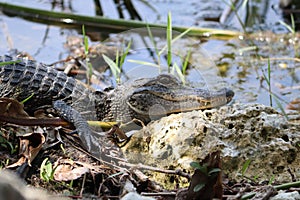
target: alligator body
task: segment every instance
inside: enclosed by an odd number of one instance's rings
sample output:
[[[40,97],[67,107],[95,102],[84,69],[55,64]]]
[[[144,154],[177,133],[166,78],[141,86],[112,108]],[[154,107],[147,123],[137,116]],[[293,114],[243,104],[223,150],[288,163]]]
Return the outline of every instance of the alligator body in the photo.
[[[56,70],[49,66],[29,60],[21,60],[15,63],[6,64],[0,67],[0,97],[7,97],[14,98],[21,101],[33,95],[24,105],[26,111],[33,111],[42,107],[50,107],[57,100],[61,100],[75,108],[80,112],[85,113],[89,113],[87,118],[92,118],[92,116],[101,121],[109,121],[128,122],[133,119],[137,119],[147,123],[153,118],[157,118],[168,114],[198,109],[205,109],[223,105],[231,101],[234,94],[231,90],[225,89],[212,93],[205,90],[183,86],[176,78],[171,75],[162,74],[154,78],[147,78],[139,79],[117,87],[113,90],[108,92],[94,91],[80,82],[62,72]],[[13,61],[13,58],[9,56],[4,56],[0,59],[0,63]]]
[[[198,109],[203,109],[210,108],[226,104],[231,100],[234,94],[231,90],[227,89],[212,93],[206,90],[184,86],[172,75],[163,74],[153,78],[146,78],[140,79],[117,86],[115,89],[108,91],[95,91],[86,86],[82,83],[60,71],[58,71],[49,66],[29,60],[17,60],[9,56],[2,56],[0,60],[0,97],[7,97],[16,99],[20,101],[30,97],[24,104],[24,107],[27,112],[33,112],[40,108],[54,107],[59,116],[74,124],[77,130],[79,136],[87,150],[96,157],[108,156],[109,152],[108,148],[103,148],[107,143],[91,130],[85,120],[115,121],[126,123],[136,119],[141,121],[145,124],[152,120],[168,114]]]

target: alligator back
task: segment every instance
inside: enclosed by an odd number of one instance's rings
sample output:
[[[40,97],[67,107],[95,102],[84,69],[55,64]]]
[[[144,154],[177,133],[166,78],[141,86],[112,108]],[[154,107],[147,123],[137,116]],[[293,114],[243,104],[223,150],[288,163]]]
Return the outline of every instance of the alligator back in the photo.
[[[69,77],[64,73],[44,64],[29,60],[15,59],[9,56],[4,56],[0,58],[0,63],[4,62],[8,62],[16,60],[16,62],[7,64],[0,66],[0,97],[7,97],[16,99],[20,101],[32,96],[24,105],[26,110],[33,111],[42,107],[51,107],[53,102],[57,100],[62,100],[69,104],[76,105],[78,110],[85,110],[91,103],[94,110],[94,97],[93,92],[78,81],[71,77]]]

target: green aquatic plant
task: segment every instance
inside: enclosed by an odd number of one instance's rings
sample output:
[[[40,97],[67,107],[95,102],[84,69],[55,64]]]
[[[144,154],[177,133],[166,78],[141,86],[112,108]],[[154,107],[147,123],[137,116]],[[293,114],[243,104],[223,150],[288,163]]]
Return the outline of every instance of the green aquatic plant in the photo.
[[[167,37],[167,61],[168,71],[170,74],[170,69],[172,61],[172,44],[171,46],[172,42],[172,19],[170,11],[168,14],[167,23],[167,35],[166,33]]]
[[[270,104],[271,108],[273,104],[272,101],[272,95],[271,90],[272,92],[271,87],[271,70],[270,59],[268,59],[268,65],[267,72],[267,77],[264,72],[263,75],[263,76],[266,82],[267,82],[269,94]]]
[[[116,82],[119,83],[121,82],[121,70],[127,56],[129,52],[131,45],[132,41],[130,40],[125,50],[122,49],[121,52],[122,52],[120,57],[119,55],[120,53],[119,48],[116,53],[115,61],[110,58],[104,54],[102,55],[104,60],[108,65],[109,66],[112,73],[115,78]]]
[[[40,167],[40,178],[45,181],[48,182],[53,180],[54,178],[54,174],[55,170],[52,165],[52,163],[47,159],[49,158],[45,158],[42,163]]]
[[[230,8],[234,13],[238,21],[242,28],[244,33],[246,33],[246,28],[245,24],[242,20],[238,13],[238,9],[236,5],[236,1],[234,2],[233,0],[229,0],[231,1],[229,2],[225,0],[222,0],[226,5],[230,7]],[[248,2],[248,0],[243,0],[242,7],[246,7],[246,6]]]
[[[262,72],[262,76],[263,74],[264,79],[267,83],[268,87],[267,89],[269,93],[270,105],[272,108],[273,106],[273,100],[273,96],[276,102],[276,104],[285,117],[287,119],[288,119],[288,115],[287,115],[283,106],[282,105],[282,104],[279,99],[280,99],[277,95],[272,92],[271,83],[271,68],[270,59],[269,57],[268,62],[267,75],[266,75],[263,70]]]
[[[285,22],[281,20],[278,22],[280,23],[288,30],[289,30],[294,36],[296,32],[295,23],[294,17],[291,13],[290,19],[291,17],[291,25],[290,25]]]
[[[251,161],[249,158],[248,160],[246,160],[242,167],[241,172],[242,176],[244,176],[250,165]]]
[[[0,67],[3,66],[17,63],[21,62],[21,60],[14,60],[14,61],[0,62]]]
[[[89,48],[88,37],[86,35],[85,31],[85,27],[86,26],[82,25],[82,31],[84,42],[84,47],[85,59],[86,63],[85,63],[87,67],[87,79],[89,84],[91,79],[91,78],[93,74],[93,67],[91,63],[88,55],[89,53]]]
[[[175,37],[173,38],[172,18],[171,13],[168,13],[168,19],[166,33],[166,45],[165,45],[160,49],[159,49],[152,33],[151,27],[147,25],[147,28],[148,36],[154,48],[155,57],[154,55],[153,57],[153,61],[155,62],[144,61],[140,60],[128,59],[128,62],[136,63],[141,65],[154,67],[158,69],[160,74],[161,72],[162,63],[161,59],[163,55],[165,55],[167,63],[168,73],[172,73],[173,74],[177,73],[179,77],[183,84],[185,84],[185,80],[186,70],[189,64],[189,62],[191,54],[191,50],[188,51],[186,56],[182,57],[183,56],[179,56],[182,62],[180,63],[176,63],[173,59],[177,56],[173,56],[172,51],[173,47],[172,47],[175,42],[180,39],[187,35],[191,29],[190,28],[181,33]],[[107,61],[111,64],[110,65],[114,66],[114,63],[111,61]]]
[[[34,96],[34,93],[32,93],[32,94],[20,102],[22,104],[23,104],[29,100]]]

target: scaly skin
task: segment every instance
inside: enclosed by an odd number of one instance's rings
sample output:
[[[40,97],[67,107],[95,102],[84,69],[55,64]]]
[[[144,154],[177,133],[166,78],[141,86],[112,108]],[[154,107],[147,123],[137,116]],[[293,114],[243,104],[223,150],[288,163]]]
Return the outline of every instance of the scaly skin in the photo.
[[[101,121],[109,121],[128,122],[134,119],[138,119],[146,123],[150,121],[152,117],[157,118],[168,114],[186,111],[211,108],[223,105],[231,101],[234,94],[231,90],[226,89],[216,92],[184,86],[174,77],[171,75],[162,74],[154,78],[142,78],[126,84],[117,86],[114,90],[107,93],[98,91],[94,91],[73,78],[68,76],[64,73],[46,65],[32,61],[20,60],[22,61],[12,64],[7,64],[0,67],[0,96],[12,98],[21,101],[34,94],[24,105],[26,110],[30,112],[42,107],[52,107],[53,102],[57,100],[62,100],[80,112],[89,112],[88,119],[96,118]],[[5,62],[12,61],[13,57],[5,56],[0,58],[0,63]],[[153,109],[158,105],[164,109]]]
[[[99,142],[89,128],[85,120],[116,121],[125,123],[137,119],[146,124],[153,119],[156,119],[168,114],[199,109],[205,109],[223,105],[231,101],[234,95],[233,91],[226,89],[216,92],[184,86],[172,75],[163,74],[153,78],[146,78],[138,79],[132,82],[117,86],[114,90],[107,92],[95,91],[87,87],[82,83],[51,67],[34,61],[20,59],[18,62],[3,64],[3,62],[9,62],[15,60],[9,56],[0,57],[0,91],[0,97],[8,97],[21,101],[34,94],[24,105],[26,111],[32,112],[42,107],[54,107],[60,116],[75,125],[80,137],[88,150],[99,156],[96,152],[102,152],[94,149]],[[80,113],[84,112],[84,118]]]

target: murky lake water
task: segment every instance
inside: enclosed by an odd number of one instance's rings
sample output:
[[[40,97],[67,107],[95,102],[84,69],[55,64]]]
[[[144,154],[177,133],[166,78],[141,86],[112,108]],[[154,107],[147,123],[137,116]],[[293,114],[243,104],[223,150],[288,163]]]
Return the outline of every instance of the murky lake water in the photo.
[[[248,30],[252,29],[254,33],[249,36],[227,40],[210,39],[206,40],[195,38],[182,40],[173,46],[175,50],[187,51],[193,42],[192,64],[198,69],[189,72],[189,78],[200,85],[204,82],[211,88],[217,88],[225,86],[232,88],[236,92],[235,100],[243,103],[252,102],[262,103],[266,105],[270,104],[269,92],[265,88],[269,87],[263,79],[264,75],[267,75],[268,57],[270,57],[271,75],[271,91],[277,96],[284,107],[290,101],[300,96],[299,87],[300,74],[298,61],[291,59],[299,56],[299,40],[297,35],[283,35],[289,31],[280,23],[282,16],[277,0],[268,1],[251,1],[248,7],[241,8],[239,15],[245,23],[249,25]],[[67,57],[69,53],[64,46],[68,36],[79,35],[78,30],[71,29],[28,21],[17,17],[11,17],[0,14],[0,54],[4,54],[12,48],[27,52],[40,62],[51,63]],[[224,10],[228,7],[222,0],[206,1],[192,0],[187,2],[180,0],[171,1],[157,0],[146,1],[152,6],[147,5],[141,1],[135,0],[134,3],[142,18],[147,22],[160,23],[166,23],[168,10],[172,12],[173,25],[208,27],[222,29],[224,28],[243,31],[235,15],[224,18]],[[95,6],[94,1],[78,1],[64,1],[64,7],[60,6],[53,7],[49,1],[24,1],[16,0],[8,2],[26,6],[30,5],[37,8],[95,16]],[[102,5],[104,15],[113,18],[118,18],[118,14],[112,1],[107,0]],[[125,63],[125,71],[135,76],[148,73],[145,68],[133,69],[132,63]],[[144,57],[150,58],[147,51],[136,51],[127,58],[136,60]],[[92,35],[103,41],[107,36],[100,32]],[[221,15],[225,25],[218,22]],[[274,99],[273,105],[278,108]],[[262,35],[258,34],[259,30],[262,30]],[[135,46],[135,50],[143,48]],[[274,30],[277,34],[269,33]],[[128,18],[128,13],[123,15]]]

